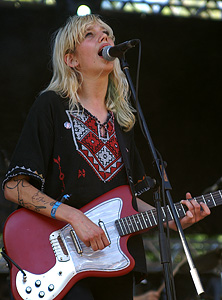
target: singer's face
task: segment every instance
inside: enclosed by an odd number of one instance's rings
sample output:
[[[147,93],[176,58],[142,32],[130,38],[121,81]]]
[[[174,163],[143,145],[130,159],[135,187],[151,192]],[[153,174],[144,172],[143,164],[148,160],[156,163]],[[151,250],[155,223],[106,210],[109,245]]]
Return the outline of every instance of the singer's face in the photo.
[[[77,45],[74,55],[75,63],[75,67],[83,73],[83,77],[88,76],[95,76],[106,75],[110,73],[113,69],[113,62],[108,62],[101,56],[101,52],[102,48],[109,45],[113,46],[114,44],[112,39],[106,29],[95,23],[94,25],[87,26],[83,41]]]

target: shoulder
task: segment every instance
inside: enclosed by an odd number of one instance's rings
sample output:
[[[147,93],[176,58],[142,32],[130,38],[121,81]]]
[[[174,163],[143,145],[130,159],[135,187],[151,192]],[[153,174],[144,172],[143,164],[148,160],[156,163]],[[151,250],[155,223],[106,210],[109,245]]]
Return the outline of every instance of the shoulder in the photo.
[[[40,106],[44,107],[51,106],[51,107],[59,105],[65,105],[68,103],[68,99],[66,98],[62,98],[60,95],[53,91],[47,91],[42,93],[36,98],[36,99],[34,103],[35,106]]]
[[[61,111],[67,109],[68,109],[68,100],[67,98],[63,98],[59,95],[53,91],[46,91],[48,92],[44,92],[38,96],[34,102],[30,111],[30,112],[35,113],[43,113],[41,114],[49,113],[53,114],[57,112],[55,111]]]
[[[121,136],[125,139],[130,140],[134,138],[134,127],[130,130],[127,131],[122,127],[120,125],[115,118],[115,127],[117,135],[117,136]]]

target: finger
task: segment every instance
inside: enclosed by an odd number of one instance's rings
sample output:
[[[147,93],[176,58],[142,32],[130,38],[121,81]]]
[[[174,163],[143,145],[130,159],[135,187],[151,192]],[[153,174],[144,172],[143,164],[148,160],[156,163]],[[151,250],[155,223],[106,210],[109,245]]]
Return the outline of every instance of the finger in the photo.
[[[191,193],[187,192],[186,195],[186,199],[191,199],[192,197]]]
[[[210,215],[211,213],[211,212],[208,206],[203,202],[200,203],[200,204],[203,210],[206,215]]]
[[[188,210],[186,213],[186,215],[190,218],[192,218],[194,216],[195,210],[194,212],[194,207],[191,202],[192,201],[186,200],[182,200],[181,203],[186,206],[187,206]]]
[[[91,246],[90,241],[84,241],[84,244],[88,247],[90,247]]]
[[[103,242],[105,247],[109,246],[110,244],[110,242],[107,237],[105,233],[104,234],[102,237]]]
[[[90,241],[90,245],[93,251],[97,251],[98,249],[98,247],[96,241],[92,240]]]
[[[97,246],[97,250],[103,250],[106,246],[102,238],[100,237],[98,238],[97,238],[95,242],[96,242]]]

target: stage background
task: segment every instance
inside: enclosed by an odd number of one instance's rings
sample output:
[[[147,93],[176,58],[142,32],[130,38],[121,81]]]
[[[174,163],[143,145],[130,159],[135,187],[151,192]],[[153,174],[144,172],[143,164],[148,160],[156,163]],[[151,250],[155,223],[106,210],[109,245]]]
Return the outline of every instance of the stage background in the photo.
[[[113,28],[116,36],[117,43],[138,37],[142,43],[142,55],[139,90],[139,98],[154,144],[168,165],[167,170],[173,188],[172,195],[175,203],[184,197],[187,190],[195,196],[201,195],[206,188],[214,184],[222,175],[221,153],[222,149],[221,136],[222,123],[221,118],[222,105],[221,98],[222,43],[221,38],[222,22],[193,18],[183,18],[156,16],[143,16],[135,14],[114,13],[102,14]],[[1,37],[0,58],[1,107],[0,118],[1,179],[2,178],[14,149],[29,109],[39,92],[46,87],[51,77],[50,54],[50,35],[65,21],[65,16],[53,8],[38,9],[1,7],[0,14]],[[212,215],[187,231],[207,233],[212,235],[221,233],[221,218],[222,206],[212,209]],[[137,125],[136,130],[136,141],[148,175],[154,176],[148,147]],[[127,52],[127,60],[130,65],[131,76],[135,82],[138,53],[138,47]],[[4,200],[1,191],[1,229],[3,228],[4,220],[14,207]],[[151,201],[153,196],[146,194],[145,199]]]

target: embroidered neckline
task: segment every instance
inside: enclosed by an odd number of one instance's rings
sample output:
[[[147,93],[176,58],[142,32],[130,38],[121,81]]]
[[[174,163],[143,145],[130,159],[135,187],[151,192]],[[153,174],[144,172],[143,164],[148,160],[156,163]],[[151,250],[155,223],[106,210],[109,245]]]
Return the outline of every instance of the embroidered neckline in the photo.
[[[109,123],[110,119],[114,122],[114,115],[112,111],[108,111],[107,116],[107,118],[105,122],[103,123],[100,122],[100,120],[84,107],[79,103],[79,105],[80,111],[86,115],[90,116],[91,118],[95,120],[98,125],[99,123],[99,125],[104,127]]]

